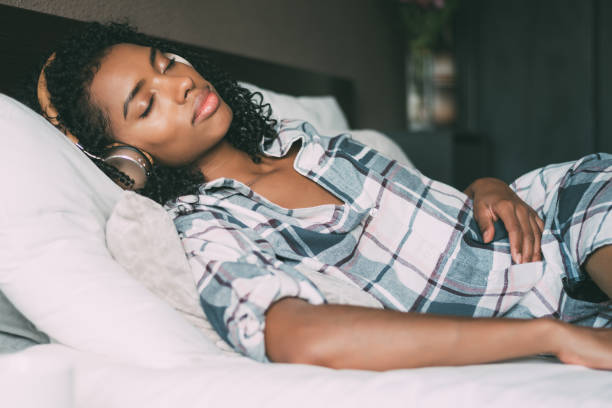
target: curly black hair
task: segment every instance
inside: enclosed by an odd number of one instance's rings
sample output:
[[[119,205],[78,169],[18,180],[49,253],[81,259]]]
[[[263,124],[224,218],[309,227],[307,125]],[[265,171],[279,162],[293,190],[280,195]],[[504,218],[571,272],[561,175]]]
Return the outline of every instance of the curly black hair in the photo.
[[[65,39],[55,51],[55,57],[44,70],[51,101],[58,113],[57,119],[61,127],[77,137],[81,146],[92,155],[99,156],[115,139],[110,129],[109,120],[105,113],[91,102],[89,88],[103,58],[115,44],[128,43],[156,48],[163,52],[175,53],[187,59],[199,73],[211,83],[233,112],[233,119],[225,138],[233,146],[247,153],[257,164],[260,160],[260,145],[263,139],[266,144],[277,136],[274,128],[276,121],[271,118],[270,104],[264,104],[261,93],[253,93],[244,88],[211,61],[208,57],[188,46],[142,34],[126,23],[102,23],[93,22],[85,24],[84,29]],[[196,194],[205,177],[198,168],[191,164],[180,167],[170,167],[154,163],[145,187],[138,192],[162,204],[181,195]],[[108,176],[114,179],[127,176],[100,160],[91,158]],[[40,106],[33,102],[35,97],[30,91],[27,103],[43,115]]]

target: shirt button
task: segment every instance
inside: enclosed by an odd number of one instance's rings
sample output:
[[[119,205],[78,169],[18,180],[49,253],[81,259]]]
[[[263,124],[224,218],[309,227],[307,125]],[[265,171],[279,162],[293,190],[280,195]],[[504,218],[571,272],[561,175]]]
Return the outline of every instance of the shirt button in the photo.
[[[371,208],[369,214],[371,215],[369,216],[375,217],[377,215],[378,211],[378,209],[376,208]]]

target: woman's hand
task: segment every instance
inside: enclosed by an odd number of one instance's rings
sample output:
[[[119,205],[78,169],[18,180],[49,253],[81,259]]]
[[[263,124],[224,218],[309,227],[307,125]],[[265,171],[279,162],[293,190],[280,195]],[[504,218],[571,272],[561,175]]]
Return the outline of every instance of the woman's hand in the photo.
[[[597,369],[601,369],[612,370],[612,330],[575,326],[565,323],[560,323],[564,326],[557,332],[556,345],[554,353],[561,362],[568,364],[575,364]]]
[[[534,210],[516,195],[507,184],[500,180],[492,178],[484,178],[474,181],[464,192],[474,200],[474,216],[481,230],[485,244],[491,242],[495,233],[494,222],[500,218],[508,232],[512,257],[515,263],[531,262],[541,260],[540,244],[544,223]]]

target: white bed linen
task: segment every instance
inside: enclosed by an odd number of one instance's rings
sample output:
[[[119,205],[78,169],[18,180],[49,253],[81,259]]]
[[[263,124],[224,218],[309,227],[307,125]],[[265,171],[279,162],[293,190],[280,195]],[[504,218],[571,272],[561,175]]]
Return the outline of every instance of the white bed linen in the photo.
[[[16,355],[38,361],[61,358],[73,364],[75,408],[163,407],[184,408],[207,407],[263,407],[267,408],[310,407],[405,407],[416,406],[439,407],[532,407],[610,407],[612,403],[612,372],[592,370],[583,367],[566,365],[541,359],[525,359],[512,362],[461,367],[449,367],[397,370],[381,373],[352,370],[335,370],[303,365],[261,364],[242,357],[206,356],[200,365],[167,369],[156,369],[116,363],[95,355],[75,351],[64,346],[54,344],[33,347]],[[0,379],[7,374],[8,360],[0,356]],[[4,398],[1,405],[9,407],[15,406]],[[0,380],[0,394],[6,396],[6,392]]]

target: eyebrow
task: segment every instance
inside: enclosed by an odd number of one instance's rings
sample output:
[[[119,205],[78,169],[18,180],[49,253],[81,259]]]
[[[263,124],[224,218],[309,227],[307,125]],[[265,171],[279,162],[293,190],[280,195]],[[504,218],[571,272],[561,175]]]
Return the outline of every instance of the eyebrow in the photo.
[[[130,103],[133,99],[138,93],[144,84],[146,80],[141,79],[130,92],[125,101],[123,107],[123,113],[124,119],[127,119],[128,108]],[[155,62],[156,56],[158,49],[154,47],[150,47],[149,62],[152,68],[155,69]]]

